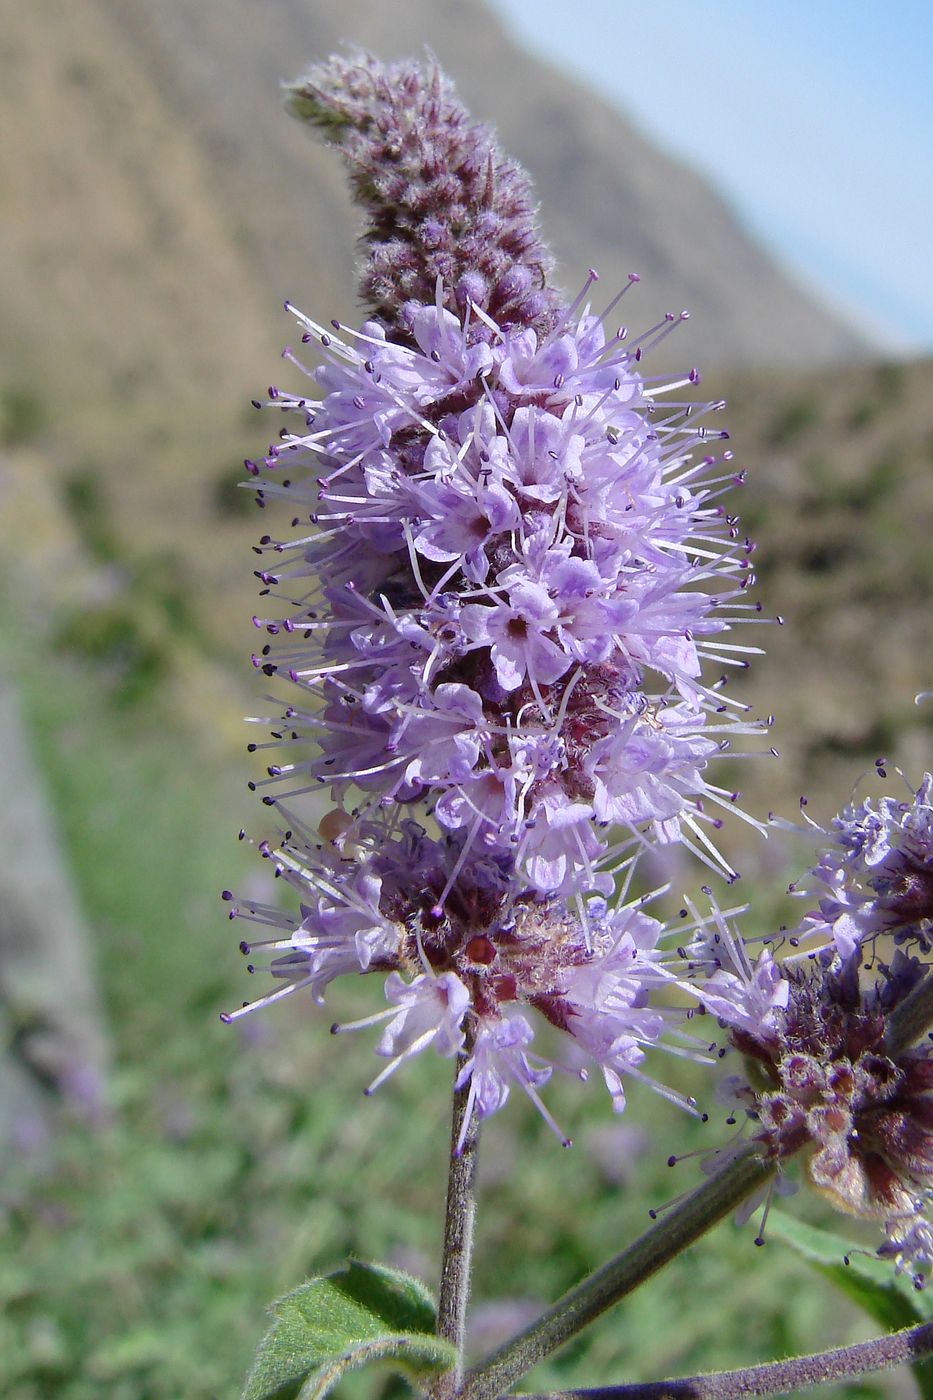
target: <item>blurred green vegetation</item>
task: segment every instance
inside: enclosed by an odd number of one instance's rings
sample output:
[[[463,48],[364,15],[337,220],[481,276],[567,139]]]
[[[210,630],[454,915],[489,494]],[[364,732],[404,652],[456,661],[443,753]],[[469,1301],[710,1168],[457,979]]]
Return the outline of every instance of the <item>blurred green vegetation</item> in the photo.
[[[87,596],[62,602],[51,639],[57,648],[96,663],[113,700],[128,706],[153,694],[158,684],[174,671],[180,645],[188,642],[210,656],[215,649],[193,606],[191,580],[183,558],[173,551],[129,551],[122,543],[113,521],[107,486],[93,466],[83,464],[63,479],[62,501],[88,560],[102,569],[98,587]]]
[[[33,388],[17,384],[7,384],[0,392],[0,445],[7,447],[17,446],[31,441],[39,435],[43,428],[45,417],[43,401]]]
[[[814,396],[809,395],[793,399],[781,405],[774,417],[768,432],[768,439],[772,446],[783,446],[796,440],[819,419],[820,405]]]

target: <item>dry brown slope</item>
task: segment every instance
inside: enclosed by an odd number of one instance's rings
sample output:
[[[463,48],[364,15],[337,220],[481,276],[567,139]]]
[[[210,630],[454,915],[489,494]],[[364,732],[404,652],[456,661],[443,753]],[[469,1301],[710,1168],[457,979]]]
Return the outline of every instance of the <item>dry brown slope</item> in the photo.
[[[2,228],[4,349],[10,353],[5,377],[33,378],[53,414],[59,404],[98,418],[102,411],[159,403],[167,419],[174,397],[221,390],[253,376],[256,351],[274,348],[265,299],[209,187],[208,158],[199,134],[178,120],[129,41],[95,0],[78,7],[39,0],[8,13],[2,49]]]
[[[804,355],[814,361],[851,352],[856,338],[789,285],[700,179],[655,151],[610,107],[517,50],[479,0],[410,0],[405,6],[354,0],[299,4],[292,0],[165,0],[149,6],[117,0],[86,0],[79,6],[36,0],[6,12],[0,60],[0,120],[5,136],[0,164],[2,210],[0,314],[6,378],[32,379],[77,422],[130,403],[168,419],[170,403],[243,394],[276,348],[275,301],[286,294],[342,316],[351,310],[354,225],[337,162],[281,112],[279,83],[347,37],[391,56],[433,44],[478,114],[500,122],[504,140],[535,172],[550,231],[572,286],[594,262],[611,288],[635,265],[651,287],[644,314],[689,304],[703,325],[689,358],[768,362]]]
[[[780,799],[785,813],[799,794],[808,794],[812,809],[826,819],[878,756],[900,763],[913,777],[929,767],[933,703],[914,704],[915,695],[933,683],[933,360],[909,364],[881,364],[813,375],[746,377],[728,386],[730,427],[739,460],[750,469],[748,484],[736,504],[757,548],[758,593],[768,614],[782,613],[786,626],[759,630],[768,655],[753,665],[748,690],[759,712],[777,714],[775,737],[784,761],[745,777],[767,806]]]
[[[159,69],[174,100],[218,155],[212,168],[219,197],[246,222],[267,276],[281,295],[304,295],[308,279],[308,246],[314,246],[320,281],[347,285],[352,241],[346,237],[346,206],[329,185],[320,190],[321,164],[309,168],[308,146],[282,127],[277,98],[277,85],[345,40],[364,45],[383,56],[403,56],[430,46],[454,75],[474,112],[498,124],[506,147],[525,161],[537,181],[546,227],[573,286],[594,262],[612,287],[634,266],[653,287],[654,300],[665,308],[689,306],[703,323],[701,343],[707,363],[811,363],[838,358],[854,349],[857,337],[786,278],[703,180],[653,147],[609,104],[517,48],[481,0],[409,0],[404,6],[365,0],[325,0],[314,5],[288,0],[257,6],[248,0],[201,0],[197,6],[169,0],[144,11],[105,0],[139,38],[139,53]]]

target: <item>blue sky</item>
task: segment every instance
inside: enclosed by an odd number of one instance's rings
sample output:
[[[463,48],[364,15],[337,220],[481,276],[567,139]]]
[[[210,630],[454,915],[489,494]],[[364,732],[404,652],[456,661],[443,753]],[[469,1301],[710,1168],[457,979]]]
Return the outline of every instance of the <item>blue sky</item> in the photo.
[[[624,110],[646,134],[711,177],[745,222],[792,270],[891,349],[933,353],[933,2],[926,0],[782,0],[578,0],[490,0],[512,30],[541,55],[588,80]]]

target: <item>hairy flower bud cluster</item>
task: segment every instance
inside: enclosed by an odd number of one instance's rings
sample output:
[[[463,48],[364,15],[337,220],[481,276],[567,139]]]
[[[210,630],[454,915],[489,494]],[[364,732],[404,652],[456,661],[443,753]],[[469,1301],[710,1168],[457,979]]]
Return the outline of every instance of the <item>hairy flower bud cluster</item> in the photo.
[[[720,639],[731,620],[757,611],[742,595],[752,578],[749,546],[719,497],[737,478],[706,416],[722,407],[666,397],[697,382],[695,371],[672,385],[644,377],[644,355],[681,319],[670,315],[637,340],[588,309],[593,273],[580,297],[542,325],[536,311],[516,303],[500,322],[473,293],[455,313],[439,281],[434,297],[353,330],[323,327],[289,306],[319,363],[306,367],[291,349],[285,357],[308,381],[295,392],[271,388],[267,405],[287,423],[262,463],[251,463],[262,505],[284,496],[297,538],[261,540],[264,644],[253,664],[290,693],[267,747],[279,750],[260,788],[280,823],[276,839],[260,848],[301,899],[299,914],[237,900],[232,913],[273,926],[274,936],[243,951],[265,953],[279,986],[258,1005],[307,987],[318,1000],[337,975],[370,972],[383,976],[389,1005],[377,1049],[391,1069],[426,1047],[464,1058],[460,1083],[469,1086],[471,1113],[492,1113],[517,1083],[534,1099],[552,1069],[531,1051],[535,1012],[570,1037],[569,1066],[594,1059],[620,1108],[622,1081],[677,1015],[654,1008],[653,991],[677,980],[658,950],[664,930],[625,894],[636,857],[650,845],[678,843],[730,879],[734,874],[715,848],[715,832],[737,795],[709,780],[707,765],[755,725],[702,674],[704,661],[743,666],[746,651]],[[327,798],[332,808],[315,830],[302,804],[309,794]],[[405,78],[388,75],[402,110],[415,100]],[[355,102],[351,71],[337,65],[332,81]]]
[[[686,951],[692,971],[701,973],[698,994],[704,1007],[729,1029],[731,1044],[747,1058],[754,1082],[732,1081],[731,1092],[755,1124],[752,1132],[779,1161],[806,1149],[809,1181],[841,1211],[882,1221],[886,1237],[880,1253],[912,1273],[918,1285],[926,1281],[933,1258],[933,1045],[925,1032],[933,1016],[929,963],[931,911],[927,883],[933,864],[930,774],[908,801],[890,798],[849,808],[831,824],[832,843],[810,873],[817,887],[830,890],[792,935],[792,945],[811,946],[816,935],[821,950],[778,964],[766,946],[753,969],[747,960],[747,950],[722,917],[714,917]],[[912,1024],[905,1048],[895,1027],[907,1004],[913,1018],[930,1002],[931,1009]],[[881,959],[885,945],[894,950],[889,963]],[[869,985],[861,981],[862,970],[873,973]]]
[[[438,280],[449,297],[448,308],[462,316],[471,302],[499,322],[532,326],[540,336],[554,328],[562,300],[548,282],[554,262],[536,230],[530,181],[522,168],[502,153],[491,129],[473,121],[439,68],[408,62],[385,66],[367,55],[344,59],[335,56],[289,88],[289,107],[295,115],[323,131],[342,150],[356,201],[367,211],[368,224],[363,237],[368,254],[361,273],[361,296],[387,328],[409,328],[415,306],[433,301]]]

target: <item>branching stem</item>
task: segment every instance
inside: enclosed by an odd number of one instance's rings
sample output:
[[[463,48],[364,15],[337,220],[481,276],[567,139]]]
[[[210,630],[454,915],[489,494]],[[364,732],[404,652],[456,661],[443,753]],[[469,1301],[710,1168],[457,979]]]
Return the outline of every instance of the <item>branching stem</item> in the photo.
[[[926,1035],[933,1023],[933,976],[928,974],[889,1016],[885,1037],[887,1052],[893,1059]]]
[[[923,1323],[876,1339],[819,1353],[737,1370],[644,1384],[619,1385],[524,1396],[521,1400],[737,1400],[741,1397],[758,1397],[794,1394],[811,1387],[869,1374],[901,1364],[925,1360],[933,1354],[933,1323]]]
[[[506,1393],[517,1380],[699,1238],[751,1194],[768,1183],[775,1170],[775,1163],[762,1157],[760,1146],[752,1142],[696,1189],[668,1208],[658,1221],[626,1249],[570,1291],[524,1331],[466,1375],[458,1400],[493,1400]]]

